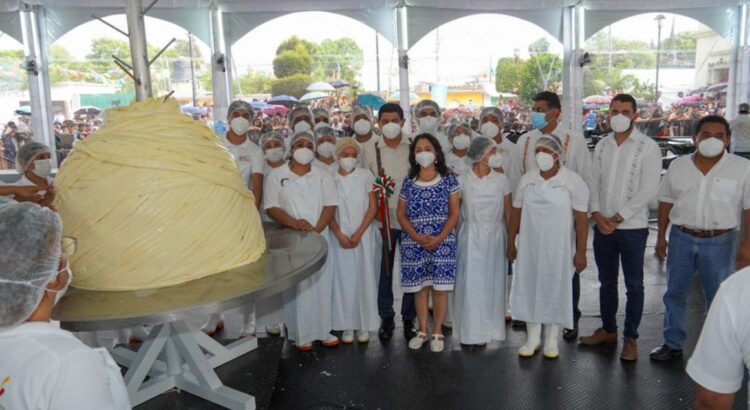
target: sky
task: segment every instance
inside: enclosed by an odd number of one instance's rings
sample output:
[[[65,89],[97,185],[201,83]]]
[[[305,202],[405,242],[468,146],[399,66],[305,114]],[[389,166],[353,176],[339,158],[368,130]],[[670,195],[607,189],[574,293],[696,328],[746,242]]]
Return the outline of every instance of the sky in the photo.
[[[410,81],[412,85],[421,82],[461,83],[468,78],[488,72],[500,57],[512,56],[517,48],[525,58],[528,45],[542,36],[551,42],[551,52],[562,53],[562,45],[540,27],[513,17],[497,15],[482,14],[462,18],[446,24],[419,40],[410,50]],[[233,47],[234,67],[240,73],[250,68],[270,72],[276,48],[285,39],[293,35],[319,42],[324,39],[337,39],[345,36],[353,38],[364,52],[364,61],[360,80],[368,91],[377,89],[375,40],[376,34],[373,29],[350,18],[323,12],[294,13],[275,19],[260,26],[239,40]],[[125,37],[97,21],[92,21],[72,30],[57,41],[77,58],[85,58],[92,38],[104,36],[120,39]],[[656,40],[655,12],[620,21],[611,27],[614,36],[651,42]],[[396,51],[387,39],[378,35],[380,47],[381,90],[395,90],[398,86],[398,75],[396,63]],[[186,38],[187,31],[171,23],[148,17],[146,23],[148,43],[159,46],[165,44],[173,37]],[[706,28],[696,21],[685,17],[665,13],[663,37],[671,30],[673,18],[676,32]],[[19,43],[4,35],[0,37],[0,49],[21,48]],[[105,19],[118,27],[125,28],[125,16],[111,16]],[[209,56],[209,48],[198,40],[204,56]],[[650,31],[642,27],[654,27]]]

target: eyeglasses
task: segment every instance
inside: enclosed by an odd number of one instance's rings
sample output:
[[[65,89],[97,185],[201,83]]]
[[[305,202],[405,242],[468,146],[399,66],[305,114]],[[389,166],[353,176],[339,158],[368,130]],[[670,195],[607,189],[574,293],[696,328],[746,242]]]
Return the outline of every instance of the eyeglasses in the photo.
[[[62,237],[61,246],[62,252],[69,256],[71,256],[75,254],[77,250],[77,239],[72,237]]]

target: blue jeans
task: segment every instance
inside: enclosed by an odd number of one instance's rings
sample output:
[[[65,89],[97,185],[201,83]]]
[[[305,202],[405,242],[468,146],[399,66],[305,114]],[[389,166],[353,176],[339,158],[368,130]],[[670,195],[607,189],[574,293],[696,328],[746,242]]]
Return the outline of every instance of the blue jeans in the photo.
[[[400,243],[401,234],[401,230],[397,229],[391,229],[391,238],[392,248],[388,253],[388,261],[391,269],[387,269],[385,255],[386,247],[383,243],[383,253],[379,280],[378,299],[378,309],[381,319],[392,318],[396,315],[393,306],[394,300],[392,282],[395,251],[397,244]],[[416,313],[413,293],[403,293],[401,313],[403,320],[412,320],[416,317]]]
[[[667,290],[663,299],[666,309],[664,317],[664,343],[674,349],[681,349],[686,336],[684,329],[684,322],[687,299],[692,289],[694,274],[698,271],[704,292],[707,311],[721,282],[735,271],[735,243],[736,231],[731,231],[712,238],[698,238],[684,232],[673,225],[669,237],[667,264]]]
[[[626,312],[624,327],[624,337],[638,339],[638,328],[640,324],[643,310],[644,300],[643,270],[645,249],[648,235],[648,229],[618,229],[608,235],[603,235],[595,225],[593,245],[600,283],[599,298],[603,329],[608,332],[616,332],[618,328],[616,317],[619,303],[618,286],[619,267],[621,261],[627,291]]]

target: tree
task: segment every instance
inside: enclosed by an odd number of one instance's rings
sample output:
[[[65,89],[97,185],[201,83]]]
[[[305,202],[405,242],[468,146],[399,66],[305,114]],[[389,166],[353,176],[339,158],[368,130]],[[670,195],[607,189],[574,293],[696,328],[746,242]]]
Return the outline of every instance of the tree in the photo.
[[[612,68],[629,69],[654,68],[656,61],[656,54],[655,47],[651,44],[638,40],[628,40],[616,37],[611,38]],[[586,48],[593,54],[600,59],[599,64],[609,64],[610,42],[607,32],[600,31],[586,41]]]
[[[527,60],[522,60],[518,55],[499,59],[496,72],[496,89],[500,92],[512,92],[518,95],[520,101],[530,102],[533,96],[540,91],[547,90],[556,92],[560,91],[562,80],[562,61],[558,56],[548,53],[538,53],[533,55]]]
[[[317,44],[308,40],[302,39],[295,35],[285,40],[278,46],[276,51],[276,55],[280,55],[285,51],[297,51],[300,46],[307,51],[308,55],[312,56],[316,52]]]
[[[300,46],[299,46],[294,50],[287,50],[276,56],[273,61],[273,68],[275,76],[279,79],[297,74],[301,74],[310,75],[312,68],[312,60],[306,49]]]
[[[272,83],[271,90],[272,95],[290,95],[298,98],[305,94],[305,89],[312,81],[311,75],[298,73],[287,77],[277,79]]]
[[[497,63],[496,70],[496,76],[495,80],[496,84],[496,91],[507,93],[517,93],[521,83],[522,74],[521,70],[522,62],[517,54],[516,56],[500,58]]]
[[[271,93],[273,81],[267,74],[260,71],[255,71],[250,69],[234,81],[232,85],[233,93],[236,94],[260,94]]]
[[[692,67],[695,63],[695,55],[697,39],[694,32],[680,32],[662,41],[661,46],[661,54],[660,52],[661,63],[670,66]]]
[[[342,38],[335,40],[327,39],[323,40],[312,55],[312,75],[315,80],[323,81],[335,78],[341,78],[351,83],[355,82],[356,78],[359,74],[363,64],[363,52],[354,40],[350,38]]]
[[[550,45],[549,41],[545,37],[541,37],[535,41],[528,46],[529,53],[548,53]]]

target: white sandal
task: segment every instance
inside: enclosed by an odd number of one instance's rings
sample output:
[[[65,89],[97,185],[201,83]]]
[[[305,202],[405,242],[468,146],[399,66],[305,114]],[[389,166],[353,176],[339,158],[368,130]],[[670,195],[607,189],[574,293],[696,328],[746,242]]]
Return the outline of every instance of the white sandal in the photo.
[[[440,334],[432,334],[432,336],[430,342],[430,347],[432,352],[442,352],[444,348],[444,335]]]
[[[428,336],[426,333],[422,332],[417,332],[417,334],[409,341],[408,345],[410,349],[416,350],[420,349],[427,340]]]

